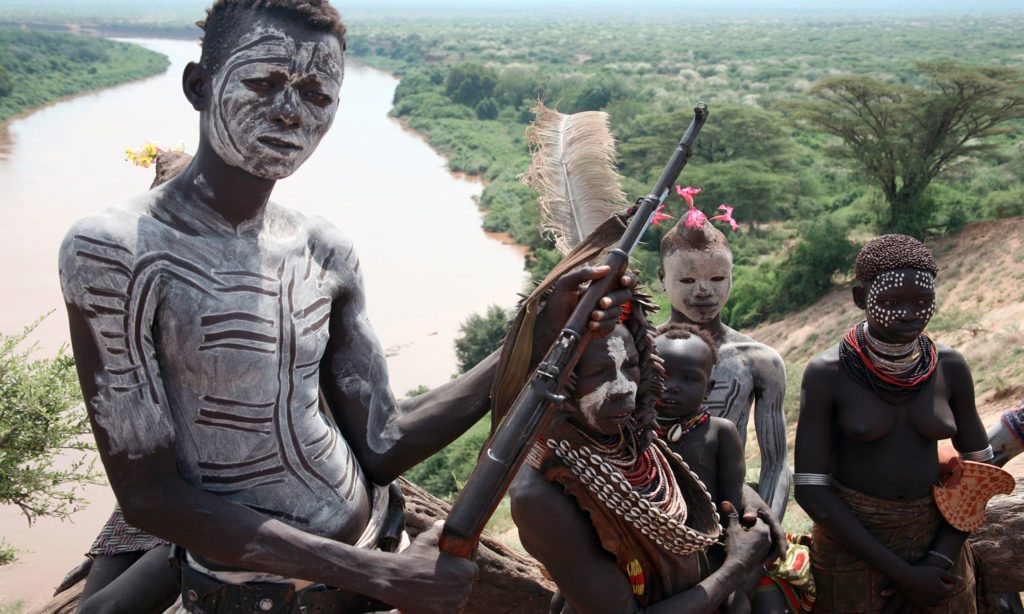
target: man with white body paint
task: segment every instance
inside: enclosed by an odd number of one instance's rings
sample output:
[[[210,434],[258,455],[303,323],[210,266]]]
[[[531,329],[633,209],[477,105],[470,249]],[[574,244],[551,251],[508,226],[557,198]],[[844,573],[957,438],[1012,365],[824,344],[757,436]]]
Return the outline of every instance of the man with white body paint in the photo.
[[[704,402],[711,415],[725,418],[736,424],[743,446],[746,442],[747,426],[752,407],[754,412],[755,430],[761,458],[758,492],[780,520],[784,514],[789,494],[790,472],[787,459],[785,414],[783,405],[786,383],[785,365],[777,351],[723,324],[720,313],[729,298],[732,281],[732,254],[725,236],[709,223],[690,228],[681,220],[662,240],[659,276],[671,304],[669,323],[691,324],[710,333],[718,347],[719,359],[711,374],[712,386]]]
[[[309,157],[334,120],[343,73],[344,26],[326,0],[219,0],[208,12],[200,64],[190,63],[183,73],[183,92],[200,115],[200,141],[194,158],[180,175],[127,204],[80,220],[68,232],[60,252],[61,277],[79,376],[101,458],[127,523],[188,549],[182,574],[184,607],[189,611],[274,611],[364,612],[392,605],[404,612],[455,612],[464,604],[477,571],[473,562],[438,553],[439,526],[421,535],[400,555],[373,549],[388,503],[386,486],[407,469],[444,446],[485,414],[496,358],[491,357],[464,376],[399,405],[390,390],[384,353],[367,319],[362,276],[352,242],[329,223],[280,207],[268,199],[276,181],[290,175]],[[571,307],[580,282],[601,277],[608,269],[586,269],[565,277],[549,306],[553,327]],[[627,290],[605,297],[589,326],[600,334],[612,330]],[[556,331],[542,321],[536,344],[545,347]]]

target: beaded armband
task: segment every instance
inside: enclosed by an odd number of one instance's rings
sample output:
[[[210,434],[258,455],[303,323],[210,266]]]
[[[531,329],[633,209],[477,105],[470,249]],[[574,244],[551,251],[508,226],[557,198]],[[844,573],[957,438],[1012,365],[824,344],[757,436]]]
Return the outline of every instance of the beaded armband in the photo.
[[[792,482],[794,486],[808,485],[831,486],[832,480],[831,476],[828,474],[806,473],[794,473],[792,477]]]
[[[994,454],[992,446],[990,445],[985,448],[977,451],[971,452],[961,453],[960,456],[962,460],[981,462],[988,462],[994,458]]]

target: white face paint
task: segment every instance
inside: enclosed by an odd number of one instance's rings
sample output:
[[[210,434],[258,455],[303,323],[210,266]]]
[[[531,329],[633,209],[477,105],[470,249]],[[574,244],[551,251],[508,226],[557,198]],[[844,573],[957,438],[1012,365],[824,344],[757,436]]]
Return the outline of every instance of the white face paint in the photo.
[[[575,416],[587,430],[597,433],[612,434],[619,432],[633,412],[640,373],[637,354],[631,338],[623,327],[618,327],[615,333],[606,338],[592,341],[585,350],[577,366],[577,412]]]
[[[905,342],[915,339],[926,326],[935,311],[935,289],[934,276],[928,272],[910,268],[903,268],[883,272],[877,275],[868,287],[865,302],[867,321],[873,332],[880,341]]]
[[[343,75],[343,58],[340,43],[332,34],[293,26],[287,28],[274,19],[258,19],[211,79],[211,103],[202,115],[203,130],[215,152],[228,164],[267,179],[281,179],[293,173],[312,153],[333,122]]]
[[[719,315],[730,295],[732,279],[732,255],[728,249],[716,249],[711,251],[681,250],[671,253],[663,259],[663,268],[662,285],[667,294],[673,310],[681,314],[694,323],[700,324],[709,322]]]

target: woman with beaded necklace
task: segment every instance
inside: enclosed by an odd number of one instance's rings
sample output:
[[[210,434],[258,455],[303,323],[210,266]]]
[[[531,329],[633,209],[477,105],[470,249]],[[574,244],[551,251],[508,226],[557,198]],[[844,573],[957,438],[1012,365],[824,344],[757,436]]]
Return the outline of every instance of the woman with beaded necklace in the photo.
[[[654,403],[662,391],[664,372],[654,349],[654,331],[645,318],[646,301],[636,298],[625,322],[606,338],[592,340],[585,349],[567,386],[564,416],[557,416],[531,451],[511,487],[512,512],[524,547],[545,566],[565,601],[553,600],[553,611],[592,614],[620,614],[632,612],[710,614],[745,581],[745,570],[762,562],[771,543],[769,526],[758,518],[750,528],[742,528],[734,505],[723,505],[728,518],[725,563],[709,576],[703,549],[717,540],[720,532],[719,517],[705,487],[680,458],[653,436]]]
[[[986,462],[993,456],[975,406],[972,375],[963,357],[954,349],[935,343],[923,332],[935,309],[936,262],[924,244],[904,235],[883,235],[868,242],[859,253],[855,267],[854,303],[865,312],[865,320],[851,328],[839,343],[810,361],[804,373],[795,449],[795,497],[814,522],[811,557],[817,593],[814,612],[943,612],[965,614],[977,612],[973,557],[964,543],[968,533],[955,529],[941,515],[932,496],[932,486],[941,476],[936,443],[949,437],[962,459]]]

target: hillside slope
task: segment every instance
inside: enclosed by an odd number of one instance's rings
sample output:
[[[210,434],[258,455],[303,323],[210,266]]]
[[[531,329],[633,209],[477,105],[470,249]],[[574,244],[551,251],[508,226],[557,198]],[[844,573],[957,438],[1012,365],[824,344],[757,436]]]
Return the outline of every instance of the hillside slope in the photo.
[[[937,281],[937,312],[927,330],[936,341],[956,348],[966,357],[974,376],[979,413],[986,427],[998,421],[1000,415],[1024,395],[1024,217],[974,222],[955,235],[928,242],[940,266]],[[744,332],[778,350],[786,362],[788,381],[786,406],[791,456],[799,399],[800,381],[806,362],[837,341],[848,328],[864,317],[852,300],[848,283],[828,294],[816,303],[781,320]],[[1023,454],[1006,467],[1016,476],[1024,476],[1024,458]]]

